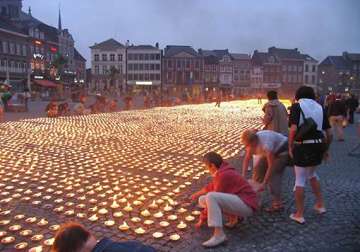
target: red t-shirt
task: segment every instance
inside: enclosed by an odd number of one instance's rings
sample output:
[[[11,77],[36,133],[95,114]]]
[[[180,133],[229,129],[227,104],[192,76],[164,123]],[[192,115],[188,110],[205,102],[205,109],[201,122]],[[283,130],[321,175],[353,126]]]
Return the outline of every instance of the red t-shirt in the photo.
[[[228,163],[224,162],[219,169],[215,174],[213,179],[204,189],[208,192],[219,192],[232,194],[236,195],[247,205],[253,209],[253,211],[256,211],[258,207],[257,196],[256,194],[248,182],[232,167]],[[204,213],[206,217],[206,210]]]

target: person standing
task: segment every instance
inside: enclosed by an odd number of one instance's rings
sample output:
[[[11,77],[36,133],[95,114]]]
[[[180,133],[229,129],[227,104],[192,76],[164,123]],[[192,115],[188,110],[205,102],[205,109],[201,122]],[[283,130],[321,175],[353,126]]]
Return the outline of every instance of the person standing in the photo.
[[[213,178],[211,182],[205,187],[191,196],[191,199],[195,201],[198,199],[200,206],[204,208],[204,210],[200,216],[199,222],[196,225],[197,228],[201,227],[207,220],[208,226],[214,228],[213,236],[207,241],[203,243],[203,246],[208,247],[214,247],[221,244],[226,241],[226,236],[223,230],[223,218],[222,214],[225,213],[229,218],[229,222],[224,226],[233,227],[237,224],[239,217],[247,217],[253,215],[258,207],[256,194],[250,185],[235,169],[222,159],[220,155],[214,152],[209,152],[204,156],[203,161],[206,168],[209,171]]]
[[[328,157],[327,152],[332,140],[332,135],[330,125],[324,109],[315,100],[315,95],[314,91],[311,87],[303,86],[296,91],[296,97],[297,103],[293,104],[291,108],[289,120],[290,127],[289,136],[289,153],[293,160],[295,173],[295,196],[296,212],[290,215],[291,219],[298,223],[305,224],[304,213],[304,189],[306,181],[309,180],[313,192],[316,198],[314,209],[318,214],[324,214],[326,210],[320,186],[319,177],[316,172],[317,167],[322,163],[322,160]],[[316,125],[312,124],[312,127],[304,127],[304,124],[309,125],[309,117]]]
[[[219,90],[217,93],[215,107],[220,107],[222,98],[222,91]]]
[[[357,97],[353,94],[346,100],[346,105],[348,110],[349,116],[349,118],[348,119],[350,124],[354,124],[354,114],[357,109],[359,106],[359,101]]]
[[[344,141],[344,132],[343,128],[344,120],[346,120],[347,113],[345,104],[343,100],[342,101],[341,96],[337,96],[335,100],[329,104],[328,110],[328,114],[331,126],[333,128],[336,135],[338,141]]]
[[[263,118],[264,130],[271,130],[277,132],[286,136],[288,135],[288,114],[285,105],[278,100],[278,95],[276,91],[269,91],[267,94],[268,102],[264,105],[263,109],[264,113],[265,113]]]
[[[284,209],[281,196],[282,179],[285,169],[289,162],[288,147],[288,141],[287,137],[279,133],[273,131],[267,130],[258,131],[253,129],[243,131],[241,138],[242,143],[245,145],[246,152],[242,167],[242,173],[243,177],[246,177],[247,170],[251,158],[256,154],[258,158],[258,162],[254,163],[252,180],[260,185],[259,191],[263,190],[268,184],[272,198],[272,203],[271,207],[264,209],[268,212],[273,212],[280,211]]]
[[[31,97],[30,90],[26,87],[25,86],[23,95],[24,97],[24,102],[26,111],[28,111],[28,102]]]

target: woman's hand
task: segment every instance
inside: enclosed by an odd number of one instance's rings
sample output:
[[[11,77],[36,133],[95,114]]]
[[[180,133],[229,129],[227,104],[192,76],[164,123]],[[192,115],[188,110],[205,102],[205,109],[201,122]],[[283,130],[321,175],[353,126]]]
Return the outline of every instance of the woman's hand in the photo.
[[[205,222],[201,217],[198,222],[195,224],[195,228],[197,228],[197,229],[201,228],[201,226],[205,224]]]
[[[192,194],[190,198],[191,198],[192,201],[197,201],[200,196],[201,196],[200,192],[195,192],[197,193]]]

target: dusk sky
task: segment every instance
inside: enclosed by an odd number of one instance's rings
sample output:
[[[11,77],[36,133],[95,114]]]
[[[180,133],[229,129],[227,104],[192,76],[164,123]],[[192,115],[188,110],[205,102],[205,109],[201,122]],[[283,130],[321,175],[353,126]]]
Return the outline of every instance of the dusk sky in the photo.
[[[112,37],[123,43],[128,39],[133,44],[154,44],[159,41],[161,47],[171,44],[190,45],[197,49],[222,49],[227,48],[233,52],[252,54],[253,50],[266,51],[268,47],[273,46],[285,48],[296,48],[320,60],[329,55],[338,55],[345,51],[360,53],[360,0],[260,0],[256,1],[234,0],[58,0],[23,0],[23,8],[24,12],[31,6],[33,16],[50,25],[57,26],[59,2],[61,6],[63,28],[68,28],[73,35],[78,49],[89,61],[90,57],[89,46]]]

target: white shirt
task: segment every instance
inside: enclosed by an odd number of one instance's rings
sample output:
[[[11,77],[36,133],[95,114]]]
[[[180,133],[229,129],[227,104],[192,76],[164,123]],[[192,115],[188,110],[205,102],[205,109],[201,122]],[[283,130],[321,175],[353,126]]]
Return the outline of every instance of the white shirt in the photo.
[[[301,109],[303,112],[306,118],[310,118],[310,117],[316,122],[317,126],[317,130],[322,131],[323,125],[323,110],[320,104],[315,101],[316,100],[308,99],[299,99],[299,102]],[[304,121],[303,118],[302,114],[300,114],[299,126],[300,125],[302,125]]]
[[[279,133],[273,131],[267,130],[263,130],[256,133],[257,137],[258,137],[259,141],[256,152],[257,154],[264,155],[269,152],[271,153],[275,153],[286,143],[287,139],[287,137]]]

